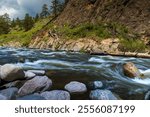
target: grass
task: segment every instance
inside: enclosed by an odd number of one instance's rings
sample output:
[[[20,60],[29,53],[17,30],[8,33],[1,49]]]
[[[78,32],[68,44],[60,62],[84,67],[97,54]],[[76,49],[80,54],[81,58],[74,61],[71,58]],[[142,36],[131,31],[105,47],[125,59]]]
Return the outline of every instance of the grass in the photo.
[[[123,39],[119,42],[121,42],[121,46],[120,49],[125,52],[131,51],[129,52],[145,52],[146,48],[146,46],[141,40],[137,39],[131,39],[129,40]]]
[[[30,44],[33,34],[34,34],[42,28],[44,24],[45,25],[49,20],[48,18],[46,19],[42,19],[35,23],[34,27],[30,30],[26,32],[24,30],[17,27],[13,28],[10,32],[11,33],[7,34],[0,35],[0,45],[4,45],[11,42],[13,43],[14,42],[19,42],[21,46],[26,47]]]

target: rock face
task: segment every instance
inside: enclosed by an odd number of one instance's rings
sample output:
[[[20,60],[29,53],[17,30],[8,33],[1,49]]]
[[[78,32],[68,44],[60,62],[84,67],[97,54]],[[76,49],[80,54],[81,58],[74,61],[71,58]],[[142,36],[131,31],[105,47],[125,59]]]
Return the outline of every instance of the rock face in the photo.
[[[85,84],[75,81],[73,81],[71,82],[65,86],[65,89],[71,93],[83,93],[87,91],[87,88]]]
[[[16,96],[18,92],[18,89],[16,88],[10,88],[2,90],[0,92],[1,95],[5,96],[7,100],[12,100],[16,99]]]
[[[47,100],[70,100],[70,95],[67,91],[59,90],[55,90],[51,91],[48,91],[41,93],[41,97],[42,96]]]
[[[1,65],[0,77],[2,80],[7,81],[12,81],[22,79],[24,79],[25,75],[23,69],[21,67],[10,64],[6,64],[2,66]]]
[[[117,99],[113,94],[111,91],[107,90],[102,90],[96,89],[98,90],[94,90],[90,92],[90,99],[95,100],[117,100]]]
[[[46,76],[36,76],[36,77],[30,80],[29,80],[19,89],[18,94],[19,96],[23,96],[34,93],[35,92],[42,92],[50,89],[52,85],[52,81]]]
[[[129,62],[127,64],[126,62],[123,66],[123,71],[125,76],[132,78],[136,77],[140,77],[140,71],[138,69],[133,63]]]

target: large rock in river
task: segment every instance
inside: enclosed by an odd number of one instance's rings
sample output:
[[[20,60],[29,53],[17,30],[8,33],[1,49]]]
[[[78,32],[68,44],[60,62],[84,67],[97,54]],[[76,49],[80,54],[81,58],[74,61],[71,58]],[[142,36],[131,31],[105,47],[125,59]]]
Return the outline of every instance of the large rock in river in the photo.
[[[31,94],[37,92],[42,92],[50,89],[52,85],[52,81],[46,76],[37,76],[33,78],[34,79],[29,80],[19,89],[18,94],[19,96],[23,96]]]
[[[69,83],[65,86],[65,89],[71,93],[76,93],[74,94],[79,93],[83,93],[87,91],[87,88],[85,84],[75,81],[73,81]]]
[[[25,77],[25,76],[24,72],[22,68],[18,66],[10,64],[6,64],[2,66],[1,65],[0,74],[0,78],[5,81],[12,81],[22,79],[26,78]]]
[[[140,77],[140,72],[138,68],[136,67],[134,63],[130,62],[123,64],[123,71],[125,76],[132,78],[136,77]]]
[[[48,91],[41,93],[41,97],[42,96],[47,100],[70,100],[70,95],[67,91],[59,90],[55,90],[51,91]]]
[[[95,100],[117,100],[117,98],[111,91],[107,90],[103,90],[97,89],[98,90],[94,90],[90,92],[90,99]]]

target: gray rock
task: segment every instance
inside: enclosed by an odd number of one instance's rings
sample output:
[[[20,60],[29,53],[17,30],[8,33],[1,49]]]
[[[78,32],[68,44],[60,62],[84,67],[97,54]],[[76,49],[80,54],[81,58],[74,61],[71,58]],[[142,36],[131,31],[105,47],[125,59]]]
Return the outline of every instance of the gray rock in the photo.
[[[28,71],[23,72],[25,73],[25,78],[27,79],[31,79],[37,75],[35,73]]]
[[[113,93],[111,91],[107,90],[102,90],[96,89],[98,90],[94,90],[90,92],[90,99],[95,100],[117,100],[117,96],[116,98]]]
[[[92,89],[99,89],[103,87],[103,83],[100,81],[93,81],[95,82],[90,82],[89,84],[89,88]]]
[[[150,92],[149,90],[146,94],[144,99],[146,100],[150,100]]]
[[[35,94],[30,94],[32,95],[29,95],[17,98],[17,100],[47,100],[45,98],[39,95]]]
[[[65,89],[71,93],[83,93],[87,91],[87,88],[85,84],[75,81],[73,81],[69,83],[65,86]]]
[[[0,75],[1,79],[5,81],[12,81],[17,80],[24,79],[25,74],[24,73],[23,69],[21,67],[10,64],[6,64],[2,66],[1,65]]]
[[[126,63],[123,65],[123,69],[124,75],[130,78],[140,77],[140,72],[138,68],[136,67],[134,63],[130,62],[127,63]]]
[[[1,95],[5,96],[7,100],[12,100],[16,99],[16,97],[18,90],[17,88],[9,88],[7,89],[1,90],[0,93]]]
[[[23,96],[31,94],[37,92],[42,92],[50,89],[52,85],[52,81],[46,76],[36,76],[36,77],[30,80],[29,80],[19,89],[18,94],[19,96]]]
[[[59,90],[55,90],[51,91],[48,91],[41,93],[41,97],[42,96],[47,100],[70,100],[70,95],[67,91]]]
[[[6,100],[8,99],[4,96],[0,94],[0,100]]]
[[[28,72],[31,72],[37,75],[41,76],[45,75],[46,72],[43,70],[28,70]]]

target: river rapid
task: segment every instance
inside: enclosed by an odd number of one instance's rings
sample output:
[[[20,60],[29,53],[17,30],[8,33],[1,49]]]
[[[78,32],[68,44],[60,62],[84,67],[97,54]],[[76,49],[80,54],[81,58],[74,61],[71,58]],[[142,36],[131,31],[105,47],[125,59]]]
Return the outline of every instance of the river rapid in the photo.
[[[23,49],[7,48],[1,47],[0,50],[0,65],[7,64],[5,63],[10,63],[15,64],[20,66],[24,69],[38,69],[47,70],[46,74],[52,79],[53,83],[54,84],[53,89],[63,89],[65,84],[71,81],[79,81],[85,83],[90,91],[91,89],[91,85],[90,87],[91,82],[96,81],[102,81],[104,85],[103,88],[111,90],[111,91],[117,95],[122,99],[144,99],[146,93],[150,88],[150,78],[147,78],[143,80],[139,79],[140,78],[131,79],[123,75],[122,68],[123,63],[127,62],[131,62],[135,63],[137,67],[141,70],[146,70],[150,69],[150,59],[137,58],[127,57],[117,57],[107,56],[91,55],[83,53],[76,52],[54,51],[47,50],[29,49]],[[88,99],[86,95],[81,97],[79,98],[81,99]],[[78,99],[77,95],[74,99]]]

